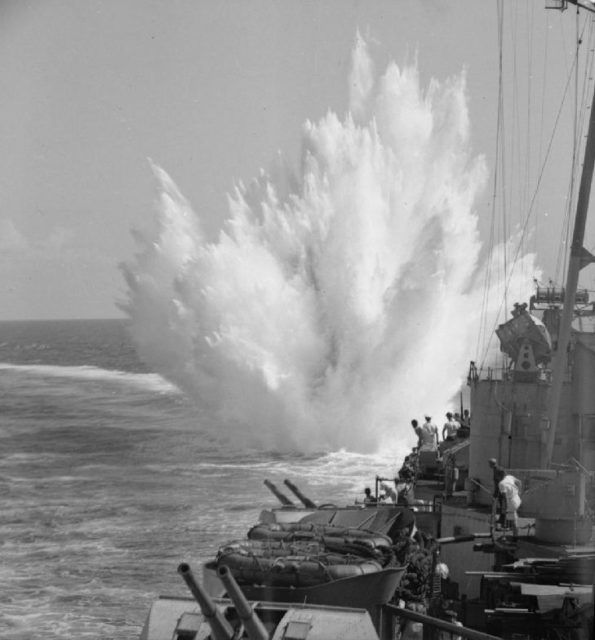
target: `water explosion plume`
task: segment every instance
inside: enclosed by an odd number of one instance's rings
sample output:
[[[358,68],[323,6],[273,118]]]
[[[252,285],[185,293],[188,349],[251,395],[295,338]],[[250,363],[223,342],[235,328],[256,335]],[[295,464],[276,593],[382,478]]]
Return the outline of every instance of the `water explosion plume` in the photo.
[[[470,156],[469,125],[464,74],[421,88],[416,65],[401,68],[392,63],[381,77],[375,77],[365,43],[358,36],[353,56],[350,113],[342,120],[333,113],[304,126],[302,168],[299,187],[289,193],[264,174],[247,187],[240,186],[230,199],[229,216],[216,244],[206,241],[200,221],[167,174],[155,166],[161,194],[154,230],[136,235],[140,250],[134,262],[124,267],[130,295],[125,305],[141,357],[190,396],[202,410],[201,422],[238,442],[260,443],[268,448],[373,452],[388,442],[412,445],[410,418],[432,411],[438,421],[461,385],[474,343],[481,297],[476,283],[480,245],[474,201],[486,178],[484,159]]]

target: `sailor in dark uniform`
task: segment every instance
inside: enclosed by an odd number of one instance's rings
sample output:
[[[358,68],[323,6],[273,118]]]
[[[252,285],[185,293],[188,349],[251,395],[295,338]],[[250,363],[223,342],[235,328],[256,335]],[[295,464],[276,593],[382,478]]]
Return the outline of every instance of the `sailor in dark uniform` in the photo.
[[[377,502],[377,501],[376,497],[371,494],[371,489],[367,486],[364,491],[365,495],[364,502],[364,504],[373,504]]]
[[[501,526],[505,523],[506,515],[506,508],[503,494],[499,491],[499,482],[505,477],[506,473],[505,469],[499,465],[497,459],[491,457],[488,462],[493,472],[493,483],[494,487],[493,492],[493,499],[497,501],[497,512],[499,515],[498,522]]]

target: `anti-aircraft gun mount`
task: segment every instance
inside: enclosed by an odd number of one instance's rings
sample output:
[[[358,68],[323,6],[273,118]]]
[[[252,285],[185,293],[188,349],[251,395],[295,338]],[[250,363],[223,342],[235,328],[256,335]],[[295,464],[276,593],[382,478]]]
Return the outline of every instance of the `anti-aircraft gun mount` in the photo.
[[[498,326],[496,333],[500,341],[501,351],[512,359],[512,380],[530,382],[543,378],[547,378],[553,354],[557,348],[562,310],[565,298],[565,291],[563,287],[536,287],[536,293],[530,299],[529,305],[515,303],[510,320]],[[575,301],[575,316],[580,317],[595,316],[595,303],[589,304],[589,292],[584,289],[576,292]]]
[[[550,334],[544,323],[527,310],[527,304],[521,304],[515,303],[512,313],[512,318],[507,322],[501,325],[495,330],[501,345],[501,351],[507,354],[513,362],[513,378],[518,381],[532,381],[538,379],[543,372],[544,368],[551,360],[552,344]]]

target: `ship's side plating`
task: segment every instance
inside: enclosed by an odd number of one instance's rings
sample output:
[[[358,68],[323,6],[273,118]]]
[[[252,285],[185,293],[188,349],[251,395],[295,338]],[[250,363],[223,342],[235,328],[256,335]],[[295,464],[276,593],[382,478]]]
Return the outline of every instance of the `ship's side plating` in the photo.
[[[473,494],[471,503],[490,504],[493,484],[488,459],[494,457],[523,481],[523,503],[520,514],[533,517],[550,517],[553,505],[559,518],[572,518],[585,513],[585,497],[580,490],[571,491],[568,487],[595,467],[595,317],[593,305],[588,306],[586,292],[578,298],[582,304],[576,308],[571,344],[567,354],[562,384],[559,417],[554,440],[552,464],[548,465],[547,443],[551,427],[548,415],[548,404],[551,385],[550,354],[537,354],[539,348],[529,330],[521,331],[514,341],[500,327],[498,333],[503,351],[511,357],[509,366],[500,373],[489,369],[484,376],[470,376],[473,428],[471,432],[469,475],[477,481],[469,488]],[[521,317],[539,321],[535,314],[542,313],[554,353],[557,342],[556,330],[559,305],[555,303],[564,294],[553,290],[548,294],[542,293],[532,299],[530,312],[517,304],[512,322]],[[544,495],[552,491],[562,491],[563,504],[552,505],[544,502]],[[569,474],[567,478],[554,482],[564,474]]]
[[[487,460],[494,458],[512,474],[522,481],[521,530],[517,548],[520,557],[534,555],[559,557],[591,541],[593,521],[590,508],[595,464],[595,307],[589,303],[586,292],[579,292],[561,389],[559,417],[553,448],[552,463],[548,465],[547,445],[550,432],[548,405],[551,388],[551,356],[557,345],[557,330],[564,294],[563,289],[540,290],[531,301],[529,309],[524,305],[515,305],[512,319],[498,330],[502,351],[508,356],[508,364],[501,370],[490,369],[481,373],[472,365],[469,377],[472,422],[469,451],[469,476],[465,484],[465,501],[447,501],[442,508],[441,532],[443,536],[490,532],[493,526],[493,476]],[[472,543],[443,548],[443,556],[463,593],[477,593],[479,576],[493,569],[494,559],[491,554],[474,553]],[[549,342],[551,351],[544,346]]]

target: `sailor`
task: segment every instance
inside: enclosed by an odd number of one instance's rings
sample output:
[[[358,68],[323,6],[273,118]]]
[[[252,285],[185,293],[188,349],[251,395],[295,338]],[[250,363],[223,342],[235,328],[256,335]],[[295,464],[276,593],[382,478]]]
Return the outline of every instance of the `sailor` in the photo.
[[[420,449],[429,450],[437,450],[439,440],[438,429],[432,422],[431,416],[425,415],[425,421],[421,428]]]
[[[387,535],[392,539],[394,544],[396,544],[397,540],[403,540],[412,539],[417,531],[414,511],[409,508],[404,508],[396,515],[386,535]]]
[[[463,414],[461,420],[461,426],[464,426],[470,428],[471,424],[471,420],[470,413],[468,409],[463,409]]]
[[[491,458],[487,461],[493,472],[493,482],[494,486],[493,493],[493,498],[496,503],[496,511],[499,515],[498,522],[501,526],[504,524],[506,516],[504,495],[500,491],[499,484],[506,474],[504,468],[499,465],[496,458]]]
[[[405,456],[402,467],[399,469],[398,474],[394,479],[394,483],[396,495],[396,504],[409,504],[413,499],[413,484],[416,474],[416,470],[411,458],[413,456]]]
[[[384,492],[384,496],[380,498],[386,501],[390,500],[393,503],[397,503],[397,492],[387,483],[384,482],[380,485]]]
[[[460,427],[459,423],[453,419],[453,415],[450,411],[446,413],[447,420],[444,424],[442,432],[442,437],[444,441],[454,441],[456,438],[458,430]]]
[[[451,497],[456,489],[456,487],[459,475],[458,469],[456,463],[456,457],[452,452],[447,449],[443,453],[443,460],[444,480],[445,494],[447,498]]]
[[[416,474],[415,464],[412,460],[412,455],[406,456],[405,457],[402,465],[398,472],[398,481],[407,481],[413,480]],[[395,484],[397,481],[395,477]]]
[[[453,421],[459,426],[456,428],[460,429],[461,425],[461,417],[460,413],[455,413],[453,419]]]
[[[422,438],[422,430],[418,423],[417,419],[412,419],[411,421],[411,425],[418,439],[417,446],[421,448]]]
[[[461,427],[458,432],[458,436],[462,438],[469,437],[470,433],[471,420],[469,410],[465,409],[462,416],[460,420]]]
[[[397,496],[396,504],[400,505],[408,506],[412,504],[414,500],[413,483],[409,480],[405,479],[400,476],[399,478],[395,478],[395,484]]]
[[[376,497],[371,494],[371,489],[367,486],[364,491],[365,495],[364,502],[364,504],[375,504],[377,501]]]
[[[505,523],[506,528],[511,528],[514,536],[518,536],[518,518],[517,511],[521,504],[520,492],[521,488],[521,484],[520,480],[510,474],[506,474],[498,485],[500,494],[504,497],[506,518]]]

